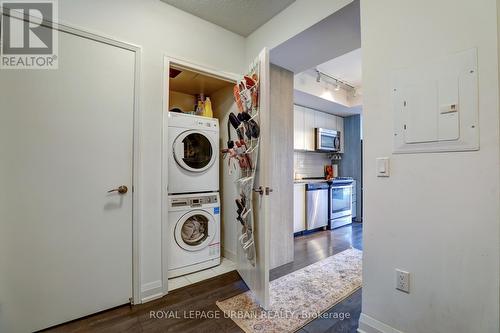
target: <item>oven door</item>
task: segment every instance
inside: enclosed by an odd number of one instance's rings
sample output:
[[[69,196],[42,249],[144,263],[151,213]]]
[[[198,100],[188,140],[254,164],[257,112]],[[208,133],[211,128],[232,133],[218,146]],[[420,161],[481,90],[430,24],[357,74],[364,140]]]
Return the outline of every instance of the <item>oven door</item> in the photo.
[[[352,215],[352,185],[343,185],[339,186],[331,186],[331,194],[330,217],[331,220],[341,218],[347,216]]]

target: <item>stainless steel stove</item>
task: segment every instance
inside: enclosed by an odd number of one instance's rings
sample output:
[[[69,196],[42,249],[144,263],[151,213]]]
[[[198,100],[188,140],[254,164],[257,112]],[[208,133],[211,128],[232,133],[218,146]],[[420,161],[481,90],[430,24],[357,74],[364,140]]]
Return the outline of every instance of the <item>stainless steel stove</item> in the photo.
[[[333,229],[352,223],[352,200],[353,182],[353,178],[349,177],[337,177],[331,181],[329,197],[329,223],[330,229]]]

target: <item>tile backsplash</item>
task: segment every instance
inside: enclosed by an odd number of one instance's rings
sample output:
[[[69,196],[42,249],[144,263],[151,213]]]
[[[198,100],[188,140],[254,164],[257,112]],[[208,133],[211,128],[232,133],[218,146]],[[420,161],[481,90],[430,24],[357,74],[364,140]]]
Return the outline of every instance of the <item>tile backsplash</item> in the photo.
[[[294,169],[296,178],[313,177],[324,177],[324,166],[331,164],[328,154],[322,153],[310,152],[294,151]]]

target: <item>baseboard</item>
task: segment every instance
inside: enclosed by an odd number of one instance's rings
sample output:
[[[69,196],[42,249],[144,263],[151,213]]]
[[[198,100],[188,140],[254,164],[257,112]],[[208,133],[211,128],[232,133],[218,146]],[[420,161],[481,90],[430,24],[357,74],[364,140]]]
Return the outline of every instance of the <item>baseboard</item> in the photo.
[[[357,331],[359,333],[404,333],[396,329],[367,315],[362,313],[359,320],[359,327]]]
[[[144,284],[141,289],[141,299],[142,303],[145,303],[161,297],[164,296],[163,289],[162,281],[161,280],[157,280],[149,283]]]
[[[231,251],[227,249],[223,249],[223,257],[228,259],[232,261],[232,262],[236,262],[237,259],[236,254],[236,253]]]
[[[160,298],[164,296],[165,296],[163,292],[158,292],[160,293],[155,294],[145,297],[142,298],[142,303],[146,303]]]

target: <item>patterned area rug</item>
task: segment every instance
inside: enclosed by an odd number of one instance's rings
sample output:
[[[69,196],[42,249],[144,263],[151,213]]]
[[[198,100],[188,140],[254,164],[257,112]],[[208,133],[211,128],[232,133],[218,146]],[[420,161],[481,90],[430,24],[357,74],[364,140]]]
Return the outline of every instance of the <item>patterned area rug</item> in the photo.
[[[349,249],[270,282],[270,310],[266,311],[260,308],[250,291],[216,303],[218,307],[241,328],[248,333],[263,332],[267,333],[282,332],[293,332],[299,329],[309,322],[321,316],[325,311],[346,298],[362,286],[362,251],[355,249]]]

